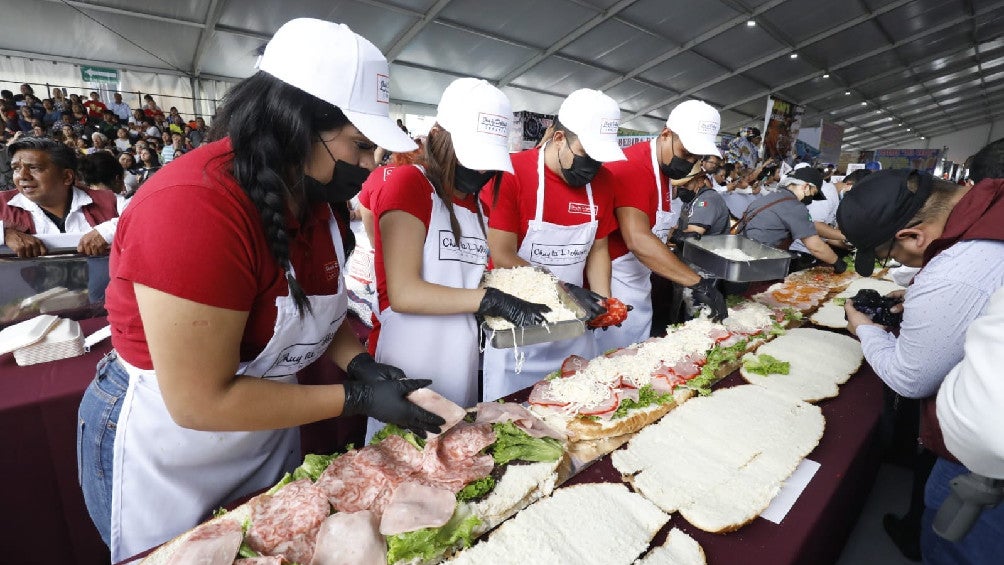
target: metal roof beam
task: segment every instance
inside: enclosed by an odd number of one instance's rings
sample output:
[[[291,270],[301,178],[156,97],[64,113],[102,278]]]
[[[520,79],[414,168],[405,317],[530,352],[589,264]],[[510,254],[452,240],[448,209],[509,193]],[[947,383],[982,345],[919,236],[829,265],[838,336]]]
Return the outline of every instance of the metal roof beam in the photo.
[[[613,17],[618,13],[637,2],[639,0],[619,0],[617,3],[598,14],[563,37],[553,44],[501,78],[497,83],[500,88],[506,86],[515,79],[588,32],[597,26]]]
[[[67,0],[45,0],[53,3],[69,5],[79,9],[92,11],[109,13],[165,23],[201,28],[205,28],[205,22],[187,20],[131,10],[113,7],[90,2]]]
[[[206,19],[204,23],[205,27],[201,30],[191,65],[191,71],[193,76],[198,76],[200,73],[202,60],[206,50],[215,32],[215,27],[222,13],[227,0],[211,0],[207,13]]]
[[[605,91],[650,69],[681,53],[689,50],[724,33],[740,24],[745,25],[745,22],[751,18],[766,12],[786,2],[788,0],[771,0],[758,7],[750,14],[742,14],[719,25],[691,40],[675,47],[665,52],[617,78],[601,86],[600,90]],[[641,114],[648,113],[649,109]],[[634,119],[638,114],[629,119]]]
[[[451,0],[439,0],[411,26],[396,39],[385,55],[388,62],[394,61],[413,39],[430,23],[435,20],[439,13],[449,4]]]

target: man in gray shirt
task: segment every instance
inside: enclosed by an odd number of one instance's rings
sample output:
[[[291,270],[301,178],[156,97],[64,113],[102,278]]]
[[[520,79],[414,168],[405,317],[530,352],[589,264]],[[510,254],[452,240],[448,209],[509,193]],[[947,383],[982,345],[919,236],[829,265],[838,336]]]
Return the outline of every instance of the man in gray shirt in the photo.
[[[794,171],[780,182],[782,186],[777,192],[762,195],[751,203],[737,225],[737,232],[744,236],[769,246],[787,250],[792,240],[800,240],[815,258],[824,263],[831,265],[838,274],[844,272],[846,265],[818,235],[810,216],[806,205],[814,200],[822,200],[826,198],[820,191],[822,176],[818,170],[810,167],[805,167]]]

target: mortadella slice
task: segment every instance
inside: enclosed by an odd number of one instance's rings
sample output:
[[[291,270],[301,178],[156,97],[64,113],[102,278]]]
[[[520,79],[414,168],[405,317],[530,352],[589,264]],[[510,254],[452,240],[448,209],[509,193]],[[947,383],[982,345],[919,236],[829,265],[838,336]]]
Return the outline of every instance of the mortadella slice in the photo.
[[[482,402],[477,405],[477,414],[476,423],[494,423],[512,421],[529,435],[534,438],[549,437],[562,441],[566,439],[565,435],[553,429],[522,406],[516,403]]]
[[[445,424],[441,428],[440,433],[444,432],[463,420],[466,414],[466,410],[432,390],[427,388],[424,388],[413,391],[408,395],[408,399],[417,405],[431,412],[440,416],[446,420]]]
[[[259,556],[261,557],[242,558],[234,561],[232,565],[283,565],[289,562],[280,556]]]
[[[340,512],[327,517],[320,527],[313,556],[310,565],[386,565],[386,542],[377,529],[378,518],[367,509],[357,512]]]
[[[234,520],[221,520],[216,522],[207,523],[199,527],[181,544],[168,561],[166,565],[231,565],[239,549],[243,538],[242,524]]]
[[[383,514],[380,524],[380,533],[384,535],[393,535],[430,527],[439,527],[447,523],[453,515],[456,505],[456,496],[452,491],[430,486],[416,482],[405,482],[396,488]]]

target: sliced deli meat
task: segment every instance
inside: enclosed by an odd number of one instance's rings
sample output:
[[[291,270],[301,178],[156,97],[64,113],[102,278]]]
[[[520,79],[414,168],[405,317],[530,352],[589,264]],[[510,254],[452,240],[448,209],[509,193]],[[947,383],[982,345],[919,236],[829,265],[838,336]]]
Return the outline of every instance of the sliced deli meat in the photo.
[[[299,563],[308,562],[313,554],[315,537],[322,522],[330,513],[330,505],[324,492],[308,479],[302,479],[288,484],[273,495],[261,495],[250,502],[251,510],[251,524],[246,534],[245,540],[251,548],[265,555],[282,555],[291,561]]]
[[[202,565],[230,565],[233,561],[241,544],[243,536],[241,523],[233,520],[219,520],[204,524],[195,529],[187,539],[181,543],[166,563],[170,565],[189,565],[195,563]]]
[[[260,557],[242,558],[234,561],[232,565],[283,565],[290,562],[279,556],[262,556]]]
[[[453,515],[457,502],[455,492],[430,486],[417,482],[406,482],[396,488],[381,518],[379,532],[384,535],[394,535],[431,527],[439,527],[447,523]]]
[[[485,402],[477,404],[477,412],[476,423],[490,424],[511,421],[533,438],[549,437],[560,440],[565,440],[565,435],[546,424],[524,407],[518,404],[509,402],[502,403],[496,402]]]
[[[462,420],[466,414],[466,410],[432,390],[427,388],[423,388],[411,392],[408,396],[409,400],[428,411],[440,416],[445,420],[445,424],[441,428],[440,433],[444,432],[455,425]]]
[[[365,510],[351,513],[341,512],[332,515],[324,520],[318,533],[316,547],[313,558],[309,561],[310,565],[386,565],[387,543],[378,531],[378,518],[371,512]]]

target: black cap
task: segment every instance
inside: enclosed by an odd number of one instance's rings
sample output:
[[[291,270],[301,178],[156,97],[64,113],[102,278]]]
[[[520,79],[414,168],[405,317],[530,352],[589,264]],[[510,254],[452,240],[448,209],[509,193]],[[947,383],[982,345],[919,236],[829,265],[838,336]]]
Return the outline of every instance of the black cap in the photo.
[[[874,172],[856,183],[853,189],[847,192],[839,205],[836,216],[839,229],[856,248],[855,269],[861,276],[870,276],[873,270],[876,257],[874,248],[891,240],[919,211],[931,193],[932,176],[928,173],[910,169],[892,169]],[[908,180],[916,174],[917,186],[915,191],[908,188]]]
[[[818,189],[811,199],[815,200],[826,200],[826,196],[822,192],[822,186],[824,181],[822,173],[817,169],[810,166],[805,166],[792,171],[787,177],[794,178],[806,183],[812,184]]]

